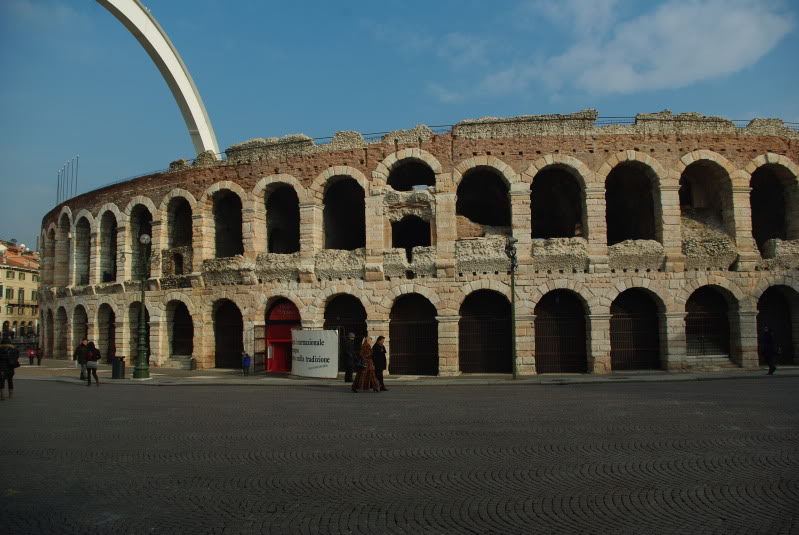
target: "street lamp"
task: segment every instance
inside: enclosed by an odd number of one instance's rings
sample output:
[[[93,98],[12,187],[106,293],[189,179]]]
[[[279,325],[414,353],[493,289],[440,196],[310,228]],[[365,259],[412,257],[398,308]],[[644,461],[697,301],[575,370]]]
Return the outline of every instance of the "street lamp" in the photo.
[[[141,295],[138,331],[138,338],[137,359],[133,375],[133,379],[150,379],[149,369],[146,352],[145,297],[145,290],[147,278],[147,247],[151,240],[149,234],[142,234],[139,239],[142,246],[141,257],[141,270],[140,274],[141,282]]]
[[[508,236],[505,249],[505,253],[508,257],[510,261],[511,273],[511,327],[512,349],[512,366],[513,380],[517,379],[517,357],[516,338],[515,317],[516,313],[515,302],[515,273],[518,267],[516,244],[519,240],[511,236]]]

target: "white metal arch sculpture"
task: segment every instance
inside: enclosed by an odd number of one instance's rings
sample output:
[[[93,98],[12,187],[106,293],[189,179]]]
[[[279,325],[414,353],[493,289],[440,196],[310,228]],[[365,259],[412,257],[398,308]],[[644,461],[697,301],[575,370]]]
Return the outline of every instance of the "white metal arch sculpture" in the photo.
[[[176,100],[185,121],[197,153],[211,150],[215,155],[220,152],[212,126],[199,93],[187,68],[170,39],[146,7],[138,0],[96,0],[100,5],[104,7],[118,19],[142,45],[158,68]]]

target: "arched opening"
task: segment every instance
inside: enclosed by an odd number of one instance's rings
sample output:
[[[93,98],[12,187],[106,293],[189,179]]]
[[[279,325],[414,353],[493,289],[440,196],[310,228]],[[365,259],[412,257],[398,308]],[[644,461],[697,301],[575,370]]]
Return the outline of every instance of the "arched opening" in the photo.
[[[752,218],[752,231],[753,237],[762,256],[767,258],[774,257],[774,252],[768,245],[769,240],[792,240],[799,239],[799,186],[796,178],[783,166],[769,164],[759,167],[752,175],[750,183],[751,188],[750,199]]]
[[[730,333],[729,310],[728,304],[724,296],[717,290],[710,286],[703,286],[695,291],[686,302],[686,340],[688,356],[730,356]]]
[[[101,282],[113,282],[117,280],[117,221],[115,215],[110,211],[106,211],[103,215],[100,221],[100,230],[99,234],[100,244],[100,261],[99,265],[100,277]]]
[[[508,299],[503,295],[491,290],[477,290],[466,297],[460,308],[459,333],[459,361],[461,373],[511,373],[512,369],[511,311]]]
[[[167,305],[167,318],[169,333],[169,351],[170,357],[177,356],[182,356],[191,357],[193,353],[193,344],[194,332],[193,321],[186,304],[178,300],[172,300]]]
[[[771,286],[759,298],[757,307],[758,311],[757,320],[759,360],[761,364],[766,364],[763,342],[764,327],[768,327],[772,334],[776,356],[776,363],[786,365],[794,364],[796,352],[795,343],[795,336],[799,331],[799,319],[796,314],[799,309],[799,297],[794,289],[784,286]]]
[[[129,337],[130,364],[134,366],[138,358],[139,348],[139,330],[141,306],[141,302],[133,302],[129,307],[128,315],[129,333]],[[151,354],[150,335],[150,317],[149,310],[145,306],[145,320],[144,324],[145,330],[145,345],[146,359],[149,364]]]
[[[463,177],[457,189],[456,215],[464,217],[477,224],[498,227],[507,227],[504,232],[510,235],[511,219],[511,212],[508,186],[498,174],[490,168],[478,167],[467,172]]]
[[[55,250],[54,277],[54,285],[59,286],[65,286],[69,285],[70,267],[71,241],[70,220],[65,212],[59,219],[56,231]]]
[[[183,255],[176,252],[173,256],[173,269],[174,275],[183,275],[185,269],[184,264]]]
[[[11,338],[16,338],[19,334],[19,329],[18,322],[14,321],[11,326],[10,335]]]
[[[534,178],[531,189],[532,227],[532,238],[538,239],[584,237],[587,229],[584,219],[583,203],[583,194],[580,182],[573,174],[565,169],[556,167],[549,167],[539,172]]]
[[[89,278],[91,262],[91,227],[87,217],[81,217],[76,224],[75,239],[75,285],[88,285],[90,282]]]
[[[55,330],[54,318],[52,310],[47,310],[45,317],[45,337],[44,356],[50,358],[55,357],[55,348],[54,344],[55,338]]]
[[[216,258],[230,257],[243,254],[244,250],[242,230],[242,202],[238,195],[229,190],[219,190],[213,196],[213,211],[215,234],[215,254]]]
[[[731,180],[725,169],[716,163],[708,160],[703,160],[692,163],[681,174],[679,196],[682,219],[691,221],[688,225],[683,225],[683,233],[694,228],[704,236],[723,233],[729,236],[735,236],[734,213]]]
[[[74,310],[72,320],[72,326],[73,342],[75,346],[84,338],[88,338],[88,316],[86,310],[82,305],[77,305]]]
[[[55,229],[51,228],[47,234],[45,253],[46,262],[45,267],[44,280],[45,284],[54,284],[55,255],[56,247],[56,234]]]
[[[609,174],[606,181],[606,208],[607,240],[608,246],[628,240],[652,240],[661,241],[658,222],[660,218],[656,214],[656,209],[659,205],[659,191],[657,187],[657,178],[649,167],[639,162],[623,162],[616,166]]]
[[[622,292],[611,304],[610,336],[611,346],[611,366],[614,371],[623,370],[660,369],[660,340],[657,304],[647,292],[641,289],[633,288]]]
[[[11,336],[11,325],[9,321],[4,321],[2,325],[2,332],[4,336]]]
[[[276,189],[266,192],[265,203],[267,223],[267,234],[268,252],[279,254],[290,254],[300,251],[300,218],[298,197],[293,187],[286,185],[279,185]]]
[[[407,159],[395,165],[388,175],[387,184],[397,191],[411,191],[414,186],[435,186],[435,174],[431,168],[426,163],[412,159]]]
[[[98,315],[97,319],[98,323],[98,337],[97,344],[102,356],[110,363],[116,355],[116,320],[115,313],[109,304],[103,302],[98,309]],[[129,357],[128,365],[133,365]]]
[[[292,329],[297,329],[301,327],[301,318],[297,307],[288,299],[280,298],[269,307],[265,315],[267,355],[266,364],[266,371],[277,373],[287,373],[291,372],[292,357]]]
[[[72,355],[68,352],[67,343],[68,345],[67,334],[68,320],[65,308],[63,307],[59,307],[56,312],[55,318],[54,339],[54,348],[53,357],[59,359],[66,359]]]
[[[192,225],[192,209],[187,199],[178,196],[171,199],[168,205],[167,212],[168,247],[171,248],[183,247],[192,245],[193,232]]]
[[[360,185],[353,178],[334,177],[329,184],[324,196],[323,216],[325,249],[352,250],[365,247],[365,207],[364,192]]]
[[[567,290],[554,290],[543,296],[534,309],[535,319],[535,360],[537,373],[587,373],[587,353],[585,311],[584,305],[577,295]]]
[[[417,216],[409,215],[403,218],[399,221],[391,223],[392,235],[392,247],[405,249],[407,261],[412,263],[412,251],[414,247],[429,247],[431,244],[431,232],[430,223]]]
[[[361,343],[367,332],[366,318],[367,314],[360,300],[350,294],[342,294],[334,297],[326,304],[324,315],[324,329],[334,329],[339,331],[339,370],[343,371],[346,367],[343,357],[347,333],[355,333],[356,348],[359,348]]]
[[[215,368],[241,368],[241,354],[243,350],[243,317],[237,305],[229,300],[223,299],[215,303],[213,317],[215,341]]]
[[[149,245],[145,246],[140,242],[141,236],[146,234],[152,238],[152,215],[145,205],[137,204],[131,211],[130,219],[131,253],[131,270],[132,280],[139,280],[142,276],[143,271],[145,279],[150,277],[150,267],[149,263],[144,261],[147,257]]]
[[[391,347],[390,372],[395,375],[437,375],[439,366],[438,351],[438,326],[436,318],[437,312],[435,307],[429,300],[416,293],[399,296],[395,301],[390,313],[389,336]]]

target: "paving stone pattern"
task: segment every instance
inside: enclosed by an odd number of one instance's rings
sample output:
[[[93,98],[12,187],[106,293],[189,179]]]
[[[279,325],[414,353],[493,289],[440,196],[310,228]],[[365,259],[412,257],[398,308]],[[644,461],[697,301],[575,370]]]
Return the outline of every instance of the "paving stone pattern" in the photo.
[[[799,533],[799,417],[794,407],[799,378],[776,378],[772,381],[715,381],[683,383],[548,386],[395,387],[389,392],[351,394],[347,388],[263,388],[224,386],[129,388],[107,383],[100,387],[18,380],[16,398],[0,403],[3,424],[0,434],[0,512],[3,533],[398,533],[402,534],[439,533]]]

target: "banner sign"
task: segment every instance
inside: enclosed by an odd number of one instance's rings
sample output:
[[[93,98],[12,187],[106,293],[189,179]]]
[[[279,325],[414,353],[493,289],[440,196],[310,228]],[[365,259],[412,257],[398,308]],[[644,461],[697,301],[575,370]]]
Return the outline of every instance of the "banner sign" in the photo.
[[[314,330],[292,329],[292,355],[291,374],[297,376],[319,378],[337,378],[339,362],[338,350],[339,350],[338,330]]]

